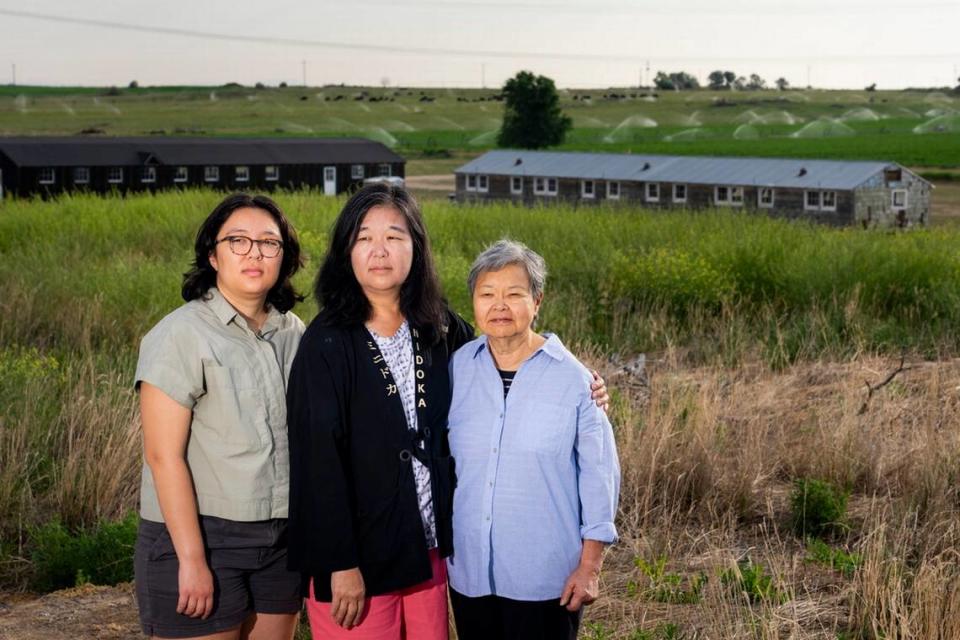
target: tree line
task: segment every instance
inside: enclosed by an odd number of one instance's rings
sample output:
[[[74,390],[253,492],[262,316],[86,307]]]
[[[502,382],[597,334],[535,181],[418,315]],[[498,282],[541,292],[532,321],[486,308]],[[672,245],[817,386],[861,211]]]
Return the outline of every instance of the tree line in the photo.
[[[760,76],[754,73],[746,77],[738,75],[733,71],[725,70],[714,70],[708,76],[707,89],[716,90],[730,90],[753,91],[768,89],[767,82]],[[702,88],[700,83],[695,76],[683,71],[677,72],[670,72],[658,71],[653,81],[655,88],[662,90],[693,90]],[[789,89],[789,83],[785,78],[781,77],[774,82],[774,86],[780,91]]]

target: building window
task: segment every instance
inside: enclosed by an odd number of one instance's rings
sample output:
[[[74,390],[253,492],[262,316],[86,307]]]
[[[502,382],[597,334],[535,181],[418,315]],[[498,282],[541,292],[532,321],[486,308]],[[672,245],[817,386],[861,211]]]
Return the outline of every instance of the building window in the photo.
[[[821,200],[820,204],[822,210],[831,211],[836,211],[836,191],[823,191],[821,194]]]
[[[760,188],[758,191],[758,206],[762,208],[772,208],[774,204],[774,188]]]
[[[556,178],[538,178],[540,177],[534,179],[534,193],[538,195],[556,195],[558,191],[558,182]]]
[[[250,171],[249,166],[235,166],[235,180],[238,182],[248,182],[250,178]]]
[[[477,191],[477,175],[467,175],[466,180],[466,191]]]
[[[673,202],[678,203],[685,203],[687,199],[687,184],[674,184],[673,187]]]
[[[515,195],[523,193],[523,181],[522,177],[517,176],[513,176],[511,179],[511,193]]]
[[[266,181],[279,181],[279,167],[276,165],[266,165],[265,168],[265,177]]]
[[[818,210],[820,206],[820,193],[816,191],[806,191],[804,201],[806,210]]]
[[[157,174],[156,167],[150,166],[146,167],[143,167],[141,171],[141,183],[155,183]]]
[[[365,176],[365,169],[364,165],[360,164],[355,164],[351,166],[351,179],[358,180],[362,180]]]
[[[742,205],[744,196],[743,187],[730,187],[730,200],[731,204],[736,205]]]
[[[114,184],[118,184],[123,182],[123,167],[111,167],[108,171],[108,183]]]
[[[392,165],[385,163],[384,164],[380,164],[378,168],[379,172],[379,176],[384,177],[390,177],[392,174]]]
[[[715,189],[715,204],[730,204],[730,191],[728,187],[724,186],[716,186]]]
[[[173,179],[175,183],[183,183],[188,181],[188,167],[184,166],[178,166],[175,170]]]
[[[611,181],[607,183],[607,199],[620,199],[620,183],[617,181]]]
[[[215,182],[219,181],[219,166],[204,166],[204,178],[205,182]]]
[[[581,183],[581,196],[584,198],[591,199],[595,198],[595,182],[592,180],[582,180]]]
[[[659,183],[646,183],[646,200],[649,202],[659,202]]]
[[[907,190],[892,190],[892,206],[896,208],[907,208]]]
[[[41,168],[39,172],[39,184],[55,184],[55,168]]]
[[[86,167],[77,167],[73,169],[73,182],[76,184],[88,184],[90,181],[90,169]]]
[[[477,191],[487,193],[489,189],[489,181],[487,175],[481,175],[477,177]]]

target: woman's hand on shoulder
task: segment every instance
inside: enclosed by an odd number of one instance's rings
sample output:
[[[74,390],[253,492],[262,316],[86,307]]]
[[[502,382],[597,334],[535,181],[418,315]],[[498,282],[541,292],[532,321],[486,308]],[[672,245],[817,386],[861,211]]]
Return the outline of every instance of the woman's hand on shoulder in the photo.
[[[331,614],[336,624],[346,629],[350,629],[359,623],[364,611],[365,601],[365,584],[359,568],[331,572],[331,589],[332,593],[331,608]]]
[[[207,618],[212,611],[214,588],[212,574],[207,565],[205,559],[179,562],[178,581],[179,597],[176,612],[194,618]]]
[[[604,379],[600,376],[599,372],[595,370],[590,370],[594,380],[591,383],[591,398],[605,413],[608,411],[610,399]]]

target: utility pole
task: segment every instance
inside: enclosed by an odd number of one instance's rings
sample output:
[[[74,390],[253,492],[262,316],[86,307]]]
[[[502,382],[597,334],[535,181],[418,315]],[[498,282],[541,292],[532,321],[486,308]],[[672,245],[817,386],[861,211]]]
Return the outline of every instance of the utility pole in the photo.
[[[302,81],[303,87],[307,87],[307,62],[305,59],[301,61],[302,67]]]
[[[16,86],[16,64],[12,62],[12,86]]]
[[[808,88],[812,88],[811,81],[811,65],[807,64],[807,86]]]
[[[485,79],[485,63],[481,63],[481,88],[485,89],[486,88]]]

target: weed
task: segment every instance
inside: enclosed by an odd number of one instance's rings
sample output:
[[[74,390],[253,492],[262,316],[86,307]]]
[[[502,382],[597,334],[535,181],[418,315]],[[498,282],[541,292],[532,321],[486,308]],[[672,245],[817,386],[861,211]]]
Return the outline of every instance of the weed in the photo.
[[[637,583],[632,581],[627,584],[628,592],[632,595],[642,595],[649,599],[657,602],[675,604],[694,604],[700,602],[702,591],[707,581],[707,576],[703,573],[694,574],[685,584],[682,574],[672,573],[665,570],[667,560],[666,556],[660,555],[650,563],[640,556],[634,557],[634,564],[648,579],[648,586],[642,589]]]
[[[862,565],[862,557],[857,554],[851,553],[839,548],[832,547],[822,540],[815,538],[808,538],[806,546],[809,555],[808,560],[827,566],[849,578],[853,577],[854,573]]]
[[[772,576],[766,574],[765,569],[762,564],[754,564],[750,559],[739,562],[736,568],[727,569],[721,572],[721,583],[728,587],[735,595],[746,599],[753,603],[760,603],[781,604],[787,600],[787,596],[778,589]]]
[[[827,481],[803,478],[795,481],[790,501],[791,505],[791,518],[794,532],[802,538],[809,536],[817,537],[834,534],[843,528],[849,493],[836,487]]]

